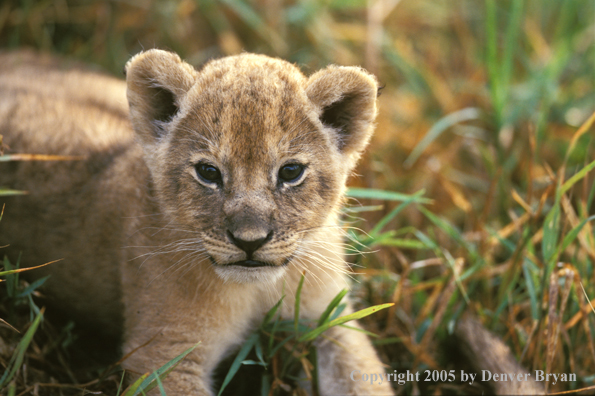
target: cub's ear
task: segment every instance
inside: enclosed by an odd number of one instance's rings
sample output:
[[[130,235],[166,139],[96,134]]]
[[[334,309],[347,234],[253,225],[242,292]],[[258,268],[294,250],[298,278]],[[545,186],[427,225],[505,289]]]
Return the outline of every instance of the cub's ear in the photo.
[[[154,143],[167,132],[166,127],[168,122],[172,120],[181,107],[181,103],[185,95],[194,83],[197,72],[192,66],[182,61],[178,55],[162,50],[153,49],[141,53],[130,59],[126,65],[125,70],[127,85],[127,96],[129,104],[132,125],[144,145]]]
[[[348,157],[351,166],[353,166],[368,143],[374,130],[374,122],[377,112],[376,102],[378,91],[378,84],[376,78],[361,68],[351,67],[330,66],[312,75],[309,79],[307,84],[306,93],[311,102],[315,104],[320,110],[319,117],[323,125],[332,128],[336,144],[341,152]]]

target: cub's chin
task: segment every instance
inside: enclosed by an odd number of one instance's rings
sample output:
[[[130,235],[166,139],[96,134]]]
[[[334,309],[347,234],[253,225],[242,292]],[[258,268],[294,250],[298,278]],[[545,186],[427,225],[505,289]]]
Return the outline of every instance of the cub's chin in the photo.
[[[251,260],[246,260],[224,265],[214,265],[215,273],[226,282],[243,283],[273,283],[279,279],[285,274],[287,267],[286,265],[278,266]]]

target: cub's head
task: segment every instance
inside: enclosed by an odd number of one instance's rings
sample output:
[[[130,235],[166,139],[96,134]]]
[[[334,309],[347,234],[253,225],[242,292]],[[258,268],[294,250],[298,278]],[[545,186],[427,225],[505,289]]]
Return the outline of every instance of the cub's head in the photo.
[[[176,228],[186,230],[192,238],[186,241],[204,254],[222,278],[238,282],[269,281],[279,277],[293,261],[311,262],[319,259],[311,248],[333,232],[348,176],[372,134],[376,112],[377,83],[374,77],[360,68],[330,66],[308,77],[288,62],[259,55],[245,54],[211,61],[198,71],[172,53],[152,49],[134,57],[126,65],[129,104],[132,124],[143,147],[161,207]]]

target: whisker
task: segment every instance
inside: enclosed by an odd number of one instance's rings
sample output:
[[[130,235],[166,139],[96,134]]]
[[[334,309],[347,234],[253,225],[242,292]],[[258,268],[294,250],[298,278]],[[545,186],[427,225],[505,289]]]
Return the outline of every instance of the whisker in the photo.
[[[198,258],[202,255],[206,256],[204,249],[199,250],[191,251],[185,255],[177,261],[169,266],[160,273],[153,277],[149,283],[149,285],[155,280],[160,277],[165,273],[170,272],[168,275],[170,278],[173,274],[189,264],[191,264],[190,260],[194,254],[198,254]],[[176,267],[177,266],[179,267],[172,271],[172,268]],[[180,263],[184,263],[183,265],[179,265]]]
[[[197,252],[195,253],[191,253],[187,255],[184,259],[185,263],[172,272],[172,274],[180,270],[185,267],[188,267],[183,271],[182,271],[178,279],[180,279],[190,272],[193,268],[203,262],[209,255],[205,252]]]

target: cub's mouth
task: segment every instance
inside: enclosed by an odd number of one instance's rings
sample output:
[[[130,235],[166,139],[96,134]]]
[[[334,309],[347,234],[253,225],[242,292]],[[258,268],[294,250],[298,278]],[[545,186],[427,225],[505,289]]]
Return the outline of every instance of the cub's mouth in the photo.
[[[264,262],[255,260],[243,260],[235,262],[231,263],[225,265],[227,266],[238,266],[250,268],[265,267],[275,267],[275,265],[271,263]]]
[[[211,262],[217,275],[226,282],[245,283],[269,284],[281,278],[285,273],[291,258],[287,258],[280,264],[250,259],[237,261],[224,264],[217,264],[212,257]]]
[[[287,265],[291,260],[292,256],[285,259],[281,265],[276,265],[272,263],[249,259],[250,260],[243,260],[225,264],[217,264],[213,257],[209,256],[211,263],[216,266],[223,267],[231,267],[235,266],[247,268],[271,267],[283,267]]]

